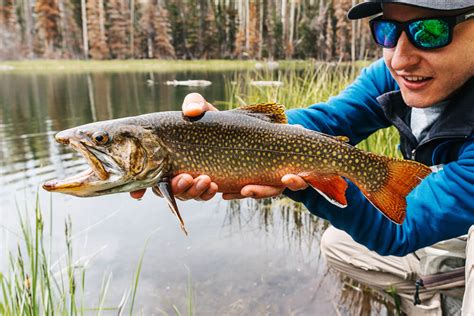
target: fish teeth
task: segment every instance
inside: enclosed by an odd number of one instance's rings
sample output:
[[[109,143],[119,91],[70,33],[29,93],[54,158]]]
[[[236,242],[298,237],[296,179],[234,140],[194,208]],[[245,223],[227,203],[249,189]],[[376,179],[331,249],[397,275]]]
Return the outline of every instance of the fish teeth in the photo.
[[[405,80],[406,79],[409,81],[416,81],[414,82],[419,81],[425,80],[429,77],[413,76],[405,76]]]

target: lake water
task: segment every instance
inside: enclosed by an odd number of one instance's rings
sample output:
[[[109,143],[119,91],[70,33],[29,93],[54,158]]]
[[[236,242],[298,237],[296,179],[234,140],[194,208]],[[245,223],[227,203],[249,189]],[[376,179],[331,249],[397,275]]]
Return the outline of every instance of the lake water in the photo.
[[[65,248],[64,223],[68,216],[72,219],[74,255],[79,262],[87,262],[84,302],[86,307],[98,307],[101,284],[106,277],[111,276],[105,306],[117,306],[125,292],[130,289],[134,272],[148,237],[134,311],[148,315],[175,314],[173,305],[184,315],[187,303],[192,295],[194,312],[198,315],[325,315],[350,313],[352,302],[341,302],[341,277],[328,271],[319,251],[319,239],[327,224],[286,200],[276,200],[256,203],[250,200],[230,204],[219,197],[207,202],[178,202],[190,236],[184,236],[164,200],[148,192],[141,201],[136,201],[123,194],[84,199],[46,192],[39,187],[45,180],[72,175],[87,168],[85,161],[78,154],[54,141],[54,135],[57,131],[89,122],[169,110],[179,110],[184,96],[193,90],[202,93],[209,101],[219,104],[228,99],[223,83],[233,74],[200,72],[169,74],[145,73],[62,74],[0,74],[0,257],[0,272],[6,269],[5,254],[16,245],[21,234],[16,203],[22,211],[27,207],[31,216],[37,191],[46,223],[52,222],[51,241],[54,257],[62,257]],[[164,81],[195,79],[209,80],[214,84],[204,88],[195,88],[167,86]]]

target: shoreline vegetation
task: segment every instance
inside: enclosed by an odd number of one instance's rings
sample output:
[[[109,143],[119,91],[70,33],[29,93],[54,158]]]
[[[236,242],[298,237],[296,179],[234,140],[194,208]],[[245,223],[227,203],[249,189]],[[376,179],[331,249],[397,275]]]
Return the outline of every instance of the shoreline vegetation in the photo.
[[[253,70],[257,67],[264,69],[275,67],[269,64],[273,62],[254,60],[173,60],[115,60],[98,61],[96,60],[64,60],[41,59],[37,60],[26,60],[18,61],[12,60],[0,61],[0,74],[19,73],[24,73],[28,74],[35,73],[83,73],[116,72],[152,72],[161,73],[195,71],[210,72],[216,72],[246,70]],[[313,67],[318,67],[318,65],[331,65],[336,68],[340,66],[354,67],[359,68],[369,63],[364,60],[353,62],[330,62],[311,60],[282,60],[277,62],[277,69],[306,69],[309,65]]]

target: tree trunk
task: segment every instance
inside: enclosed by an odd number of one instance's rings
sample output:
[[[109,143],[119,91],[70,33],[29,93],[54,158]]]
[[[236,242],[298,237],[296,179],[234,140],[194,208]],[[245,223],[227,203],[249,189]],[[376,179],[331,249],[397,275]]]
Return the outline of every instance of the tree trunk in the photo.
[[[356,58],[356,20],[352,20],[352,24],[351,41],[351,61],[354,62]],[[352,0],[352,7],[356,5],[356,0]]]
[[[135,6],[135,2],[136,1],[132,0],[130,2],[130,44],[130,53],[132,60],[134,57],[134,24]]]
[[[88,58],[89,50],[88,41],[89,43],[88,34],[87,19],[86,4],[86,0],[81,0],[81,7],[82,23],[83,43],[84,53],[84,57],[87,61]]]
[[[262,55],[263,37],[263,31],[264,11],[264,2],[265,1],[261,0],[259,2],[259,34],[258,53],[258,59],[262,59]]]
[[[99,0],[99,12],[100,34],[101,38],[105,38],[105,19],[104,8],[104,4],[103,0]]]
[[[32,58],[33,46],[32,36],[33,32],[33,26],[31,5],[29,0],[24,0],[23,3],[23,10],[25,25],[25,35],[27,50],[27,56]]]

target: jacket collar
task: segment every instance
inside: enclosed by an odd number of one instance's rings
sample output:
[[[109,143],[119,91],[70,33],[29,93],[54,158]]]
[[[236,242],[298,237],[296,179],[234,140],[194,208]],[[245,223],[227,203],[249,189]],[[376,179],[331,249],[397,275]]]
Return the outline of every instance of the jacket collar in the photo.
[[[473,133],[474,127],[474,76],[466,82],[466,83],[449,101],[449,103],[441,114],[439,118],[430,129],[427,136],[423,142],[423,144],[435,138],[468,137]],[[417,141],[412,133],[409,124],[411,115],[411,108],[405,104],[400,91],[393,91],[382,95],[376,99],[381,106],[388,120],[399,129],[400,133],[403,133],[410,143],[417,145]]]

